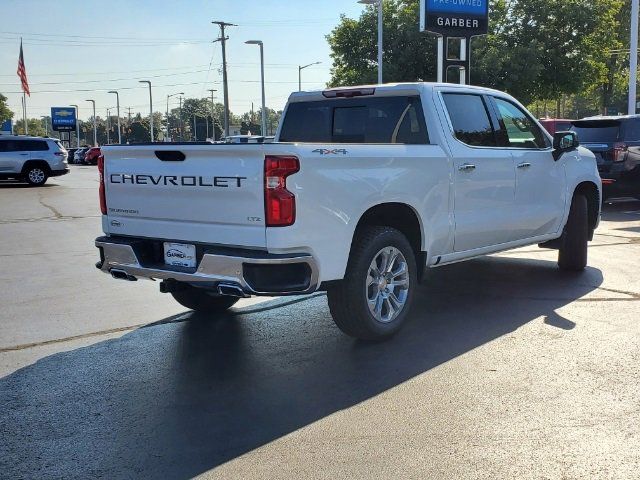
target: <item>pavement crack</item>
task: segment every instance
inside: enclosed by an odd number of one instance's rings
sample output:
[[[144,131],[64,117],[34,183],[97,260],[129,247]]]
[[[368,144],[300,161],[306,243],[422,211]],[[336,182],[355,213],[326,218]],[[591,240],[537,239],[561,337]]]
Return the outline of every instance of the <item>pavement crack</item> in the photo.
[[[38,202],[44,207],[50,210],[53,214],[54,218],[59,219],[63,217],[63,215],[54,207],[44,202],[43,195],[43,194],[39,192],[38,195]]]

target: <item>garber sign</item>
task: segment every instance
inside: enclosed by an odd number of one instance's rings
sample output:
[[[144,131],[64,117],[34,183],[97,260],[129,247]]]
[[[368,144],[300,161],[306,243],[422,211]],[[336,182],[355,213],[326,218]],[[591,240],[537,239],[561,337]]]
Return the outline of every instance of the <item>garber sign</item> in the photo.
[[[421,0],[420,31],[428,31],[450,37],[468,37],[486,34],[488,30],[488,0]]]

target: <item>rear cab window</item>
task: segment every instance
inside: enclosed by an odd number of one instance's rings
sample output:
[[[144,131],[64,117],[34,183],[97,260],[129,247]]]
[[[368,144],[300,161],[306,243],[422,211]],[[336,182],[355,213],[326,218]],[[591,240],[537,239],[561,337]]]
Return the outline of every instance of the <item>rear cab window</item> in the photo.
[[[428,144],[429,140],[420,97],[416,96],[399,96],[343,98],[290,103],[287,109],[279,139],[280,142],[336,143]]]

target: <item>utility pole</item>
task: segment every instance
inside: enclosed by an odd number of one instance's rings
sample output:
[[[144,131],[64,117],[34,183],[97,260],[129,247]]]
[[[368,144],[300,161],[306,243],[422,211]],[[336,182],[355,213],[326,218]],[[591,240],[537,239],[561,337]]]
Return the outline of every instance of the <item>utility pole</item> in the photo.
[[[218,90],[214,89],[208,89],[208,90],[211,94],[211,107],[212,129],[213,130],[212,137],[214,141],[216,140],[215,135],[215,130],[214,109],[214,93]]]
[[[128,109],[128,125],[130,128],[131,122],[131,107],[127,107]]]
[[[224,109],[224,133],[226,138],[229,134],[229,112],[228,87],[226,57],[226,40],[229,38],[225,36],[225,27],[232,26],[237,26],[237,25],[220,21],[214,21],[211,23],[216,24],[220,27],[221,35],[216,41],[220,41],[222,46],[223,74]]]
[[[629,83],[628,106],[628,114],[632,115],[636,113],[636,96],[637,74],[638,42],[639,0],[632,0],[631,17],[630,48],[630,74]]]
[[[180,96],[179,99],[179,140],[182,141],[183,139],[183,130],[182,111],[182,96]]]

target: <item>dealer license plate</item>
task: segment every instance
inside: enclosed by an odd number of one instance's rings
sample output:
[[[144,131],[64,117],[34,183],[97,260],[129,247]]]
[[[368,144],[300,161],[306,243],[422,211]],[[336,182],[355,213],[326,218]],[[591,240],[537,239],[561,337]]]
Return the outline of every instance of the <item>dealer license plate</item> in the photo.
[[[195,245],[178,243],[164,242],[164,259],[166,265],[192,268],[196,268],[196,252]]]

